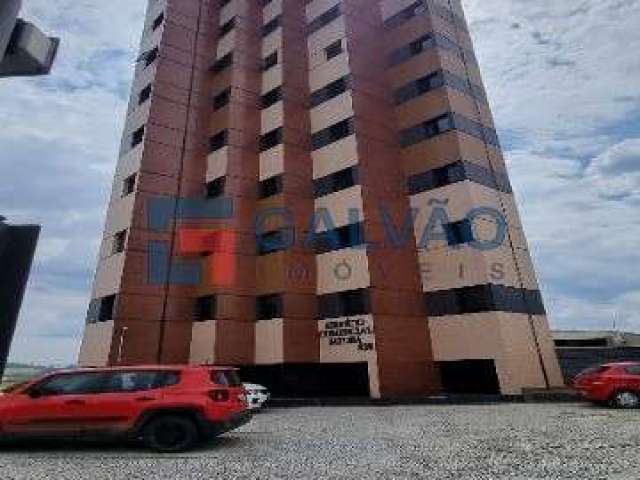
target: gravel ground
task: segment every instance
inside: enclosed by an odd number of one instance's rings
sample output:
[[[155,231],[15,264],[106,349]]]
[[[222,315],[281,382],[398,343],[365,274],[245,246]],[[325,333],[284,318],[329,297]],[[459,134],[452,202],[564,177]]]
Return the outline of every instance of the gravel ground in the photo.
[[[403,479],[407,478],[454,479],[640,479],[640,412],[608,410],[580,404],[495,404],[475,406],[339,407],[280,409],[269,410],[257,415],[252,423],[188,454],[172,455],[151,454],[139,448],[103,445],[38,445],[3,447],[0,453],[0,476],[1,480],[20,479],[74,480],[83,479],[243,479]]]

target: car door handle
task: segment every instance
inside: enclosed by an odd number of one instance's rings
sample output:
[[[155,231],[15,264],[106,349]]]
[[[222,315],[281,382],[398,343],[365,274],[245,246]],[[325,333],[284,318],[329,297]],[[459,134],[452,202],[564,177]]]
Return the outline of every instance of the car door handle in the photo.
[[[67,405],[85,405],[86,403],[85,401],[81,400],[68,400],[64,403]]]
[[[141,397],[137,397],[135,400],[139,402],[147,402],[156,400],[156,398],[154,397],[145,396]]]

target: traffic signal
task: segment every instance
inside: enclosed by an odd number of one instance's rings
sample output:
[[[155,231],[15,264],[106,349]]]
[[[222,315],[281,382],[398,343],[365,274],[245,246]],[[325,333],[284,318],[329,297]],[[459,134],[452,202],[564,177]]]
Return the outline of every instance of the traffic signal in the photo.
[[[21,0],[0,0],[0,77],[45,75],[50,72],[57,53],[60,41],[56,38],[47,36],[33,24],[17,17],[21,7]]]

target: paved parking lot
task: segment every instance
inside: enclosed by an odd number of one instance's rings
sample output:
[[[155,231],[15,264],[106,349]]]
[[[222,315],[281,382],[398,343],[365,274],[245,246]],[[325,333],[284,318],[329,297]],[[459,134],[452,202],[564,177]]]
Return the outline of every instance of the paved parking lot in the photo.
[[[569,479],[640,479],[640,411],[615,411],[577,404],[496,404],[475,406],[341,407],[275,409],[259,414],[252,423],[193,452],[179,455],[155,455],[140,449],[101,445],[35,445],[3,448],[0,452],[0,476],[1,480],[20,479],[74,480],[83,479],[242,479],[400,479],[408,478],[455,479],[538,478]]]

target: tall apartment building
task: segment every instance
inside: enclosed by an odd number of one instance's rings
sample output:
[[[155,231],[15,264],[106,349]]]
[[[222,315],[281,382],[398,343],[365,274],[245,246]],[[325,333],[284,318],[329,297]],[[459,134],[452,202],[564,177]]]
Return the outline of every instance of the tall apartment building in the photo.
[[[267,384],[276,394],[402,396],[443,391],[521,393],[523,388],[547,388],[563,384],[539,291],[460,0],[153,0],[149,7],[80,357],[81,365],[208,362],[242,366],[245,377]]]

